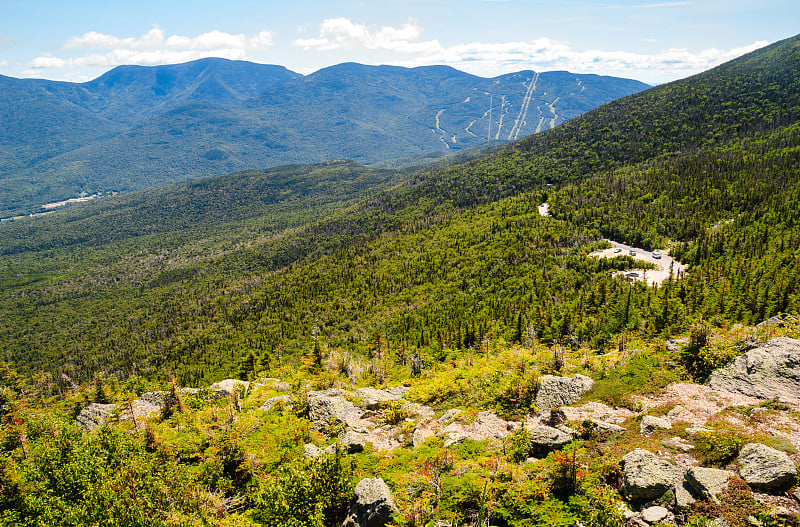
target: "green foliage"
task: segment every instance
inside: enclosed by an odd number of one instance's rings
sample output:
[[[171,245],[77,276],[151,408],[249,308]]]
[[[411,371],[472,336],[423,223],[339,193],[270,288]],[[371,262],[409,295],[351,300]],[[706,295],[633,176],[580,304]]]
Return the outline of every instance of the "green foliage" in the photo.
[[[515,462],[518,463],[525,461],[532,453],[532,445],[530,433],[523,425],[508,437],[507,447],[507,451],[510,459]]]
[[[621,497],[617,491],[607,485],[600,484],[588,486],[582,494],[572,496],[569,502],[582,524],[588,527],[623,527],[627,521],[622,511]]]
[[[711,466],[724,467],[736,458],[741,448],[749,441],[736,433],[711,431],[698,433],[695,442],[695,450],[699,460],[703,466]]]
[[[413,412],[403,400],[391,400],[385,402],[382,404],[380,420],[384,423],[394,426],[402,422],[413,415]]]
[[[344,457],[343,451],[337,450],[334,454],[321,456],[311,461],[298,460],[282,467],[277,473],[265,474],[260,478],[259,487],[252,498],[253,505],[248,514],[254,521],[278,527],[324,527],[341,524],[344,519],[354,488],[352,463]]]

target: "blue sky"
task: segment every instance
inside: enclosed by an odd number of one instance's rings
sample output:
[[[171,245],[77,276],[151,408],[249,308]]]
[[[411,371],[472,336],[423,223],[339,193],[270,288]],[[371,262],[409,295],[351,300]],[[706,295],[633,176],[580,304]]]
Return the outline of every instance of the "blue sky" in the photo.
[[[166,64],[213,56],[283,65],[302,74],[345,61],[409,66],[445,64],[479,75],[490,76],[526,69],[545,71],[558,69],[634,78],[650,83],[665,82],[697,73],[758,47],[789,37],[800,31],[800,2],[796,0],[610,0],[606,1],[470,0],[301,1],[275,0],[216,1],[142,0],[120,2],[111,0],[0,0],[0,75],[76,81],[87,81],[120,64]]]

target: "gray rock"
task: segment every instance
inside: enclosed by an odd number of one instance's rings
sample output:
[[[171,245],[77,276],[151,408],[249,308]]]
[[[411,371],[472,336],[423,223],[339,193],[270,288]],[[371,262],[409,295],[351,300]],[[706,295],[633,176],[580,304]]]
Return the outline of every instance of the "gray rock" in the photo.
[[[355,453],[363,451],[366,443],[365,434],[353,430],[348,428],[340,433],[338,436],[338,440],[344,445],[348,453]]]
[[[315,444],[309,443],[304,445],[304,453],[306,458],[311,459],[317,458],[320,454],[320,450]]]
[[[365,478],[358,482],[346,517],[341,527],[384,527],[391,519],[392,514],[398,511],[390,490],[384,481],[380,478]]]
[[[540,410],[550,409],[550,408],[570,405],[578,401],[584,393],[592,388],[593,382],[591,378],[578,374],[571,378],[547,375],[541,377],[540,386],[536,398],[536,404]]]
[[[797,472],[795,465],[786,453],[759,443],[749,443],[743,447],[739,453],[738,462],[740,466],[739,474],[753,489],[766,490],[776,490],[789,487],[794,483]]]
[[[506,421],[493,412],[485,411],[478,413],[475,420],[474,427],[475,432],[479,437],[501,439],[506,438],[511,432],[520,426],[520,423]]]
[[[538,462],[540,460],[537,458],[533,457],[529,457],[524,460],[523,464],[533,464]]]
[[[116,408],[117,404],[111,404],[91,403],[82,409],[76,418],[76,423],[81,426],[87,431],[91,431],[107,422]]]
[[[466,435],[459,432],[447,432],[444,436],[444,441],[443,446],[447,448],[461,443],[465,441],[468,437]]]
[[[792,493],[791,495],[796,501],[800,502],[800,488],[796,488]]]
[[[689,507],[697,502],[692,494],[689,485],[686,481],[682,480],[675,484],[674,489],[675,506],[680,509]]]
[[[412,436],[412,444],[415,448],[422,444],[430,437],[434,437],[435,435],[432,431],[426,428],[416,428]]]
[[[446,424],[453,420],[459,415],[463,413],[463,410],[456,408],[447,411],[440,417],[436,420],[438,424]]]
[[[163,409],[165,404],[165,400],[172,396],[166,392],[157,391],[143,393],[138,399],[131,400],[130,408],[132,408],[135,418],[146,418]],[[125,418],[130,417],[126,413]],[[127,407],[126,411],[130,409]]]
[[[782,337],[770,340],[766,343],[739,356],[726,366],[713,372],[708,383],[712,388],[741,394],[765,400],[777,398],[796,406],[800,405],[800,340]]]
[[[787,313],[781,313],[757,324],[756,328],[757,327],[768,327],[770,326],[782,328],[793,324],[797,322],[797,317]]]
[[[328,388],[328,389],[317,391],[309,391],[307,394],[309,398],[314,397],[337,397],[353,397],[356,395],[353,393],[342,389],[336,388]]]
[[[663,441],[662,440],[662,445],[668,448],[685,452],[689,452],[696,447],[682,438],[676,436]]]
[[[226,396],[234,393],[238,386],[242,386],[246,392],[249,388],[250,384],[249,382],[236,379],[225,379],[223,380],[212,384],[209,388],[209,390]]]
[[[573,440],[573,436],[562,431],[556,428],[543,425],[532,425],[527,428],[530,434],[532,450],[535,455],[545,455],[549,452],[562,447]]]
[[[623,432],[627,429],[621,426],[603,421],[596,419],[591,419],[590,421],[596,428],[598,430],[606,432],[610,432],[619,433]]]
[[[669,512],[666,508],[659,506],[652,506],[647,508],[642,511],[642,519],[646,522],[650,524],[662,521],[669,516]]]
[[[668,490],[673,487],[676,472],[676,468],[671,464],[648,451],[643,449],[636,449],[624,455],[620,462],[623,482],[621,492],[627,499],[636,501],[653,500],[659,498]]]
[[[640,424],[640,433],[643,435],[650,435],[658,430],[667,430],[672,428],[671,423],[665,419],[649,415],[644,415]]]
[[[721,503],[717,496],[726,489],[730,480],[734,475],[732,472],[719,469],[700,467],[691,467],[685,475],[685,480],[694,495],[717,504]]]
[[[717,517],[712,520],[708,525],[708,527],[730,527],[730,524],[722,517]]]
[[[291,405],[291,395],[282,395],[280,396],[275,396],[268,399],[263,403],[259,410],[263,411],[267,411],[273,408],[279,403],[286,405]]]
[[[363,414],[363,410],[357,407],[347,400],[340,396],[333,396],[318,395],[314,396],[310,396],[308,402],[308,413],[313,429],[319,431],[325,431],[331,424],[337,420],[342,422],[347,425],[360,419]]]
[[[363,399],[365,408],[371,410],[376,410],[380,408],[381,404],[387,401],[397,400],[401,399],[410,389],[404,386],[388,388],[383,390],[369,387],[356,390],[355,395]]]
[[[712,432],[712,430],[702,426],[693,425],[686,428],[686,433],[692,436],[694,436],[700,433],[707,433]]]

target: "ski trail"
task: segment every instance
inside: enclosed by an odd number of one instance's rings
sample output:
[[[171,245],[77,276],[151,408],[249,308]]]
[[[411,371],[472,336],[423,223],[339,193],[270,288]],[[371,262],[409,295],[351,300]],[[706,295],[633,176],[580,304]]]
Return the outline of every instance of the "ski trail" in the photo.
[[[580,87],[580,92],[578,93],[582,93],[585,89],[585,88],[582,84],[581,80],[576,78],[578,86]]]
[[[538,73],[534,73],[534,76],[529,85],[520,108],[520,111],[510,132],[508,138],[510,140],[517,140],[521,128],[525,121],[530,103],[539,75]]]
[[[549,108],[553,115],[553,116],[550,122],[550,128],[554,128],[556,125],[556,120],[558,117],[554,106],[558,101],[561,97],[556,97],[556,98],[552,103],[546,104]]]
[[[440,141],[442,141],[445,146],[449,149],[452,147],[450,145],[447,141],[444,136],[448,133],[440,127],[440,119],[441,115],[445,112],[445,109],[440,109],[437,113],[435,117],[435,129],[437,133],[438,131]]]
[[[540,118],[535,130],[535,133],[539,133],[542,129],[542,125],[543,125],[545,121],[545,117],[542,114],[541,110],[541,106],[536,106],[538,114],[539,112]]]
[[[469,129],[474,125],[474,123],[478,120],[476,119],[475,119],[470,122],[465,129],[465,131],[474,137],[479,137],[474,133]]]
[[[507,112],[504,111],[506,104],[506,95],[503,95],[501,100],[500,113],[500,118],[496,135],[495,136],[495,140],[499,140],[499,136],[503,125],[503,121],[505,116]]]

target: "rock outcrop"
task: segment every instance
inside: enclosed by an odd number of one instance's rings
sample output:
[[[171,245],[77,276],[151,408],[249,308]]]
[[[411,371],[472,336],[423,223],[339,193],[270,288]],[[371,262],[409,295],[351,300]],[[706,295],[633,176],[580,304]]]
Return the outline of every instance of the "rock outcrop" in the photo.
[[[551,451],[559,449],[574,439],[573,435],[556,428],[544,425],[532,425],[527,428],[530,435],[532,451],[534,455],[543,456]]]
[[[363,410],[357,407],[352,403],[346,399],[338,395],[331,396],[325,395],[310,395],[308,401],[308,416],[314,430],[323,432],[327,430],[329,426],[337,421],[341,421],[345,424],[352,424],[360,420],[363,414]]]
[[[691,467],[685,475],[685,480],[694,496],[719,504],[720,502],[718,495],[726,489],[730,480],[734,475],[732,472],[725,470],[701,467]]]
[[[275,396],[268,399],[263,403],[259,410],[263,411],[267,411],[279,404],[287,405],[291,404],[291,395],[282,395],[280,396]]]
[[[214,383],[209,388],[209,390],[218,394],[225,396],[231,395],[241,384],[245,391],[249,389],[250,384],[249,382],[236,379],[224,379],[224,380]]]
[[[622,457],[620,462],[623,482],[621,492],[626,499],[637,501],[653,500],[659,498],[668,490],[673,487],[676,472],[676,468],[667,461],[644,449],[635,449]]]
[[[583,375],[577,374],[573,378],[547,375],[542,376],[540,380],[540,386],[536,396],[536,404],[540,410],[544,410],[556,407],[565,406],[572,404],[578,401],[584,393],[591,389],[593,385],[593,380]]]
[[[772,340],[739,356],[726,366],[713,372],[708,382],[712,388],[745,395],[765,400],[775,398],[800,407],[800,340],[781,337]]]
[[[402,399],[409,390],[409,388],[404,386],[385,388],[384,390],[368,387],[356,389],[355,396],[363,399],[365,408],[371,410],[378,410],[383,402]]]
[[[76,418],[76,423],[88,431],[92,431],[106,422],[107,422],[116,408],[117,404],[111,404],[91,403],[83,408]]]
[[[737,461],[740,466],[739,474],[753,489],[766,490],[777,490],[789,487],[795,482],[797,470],[794,464],[786,453],[780,451],[759,443],[749,443],[742,448]]]
[[[667,430],[672,428],[672,424],[668,420],[650,415],[644,415],[640,424],[640,433],[643,435],[650,435],[659,430]]]
[[[391,519],[392,514],[398,510],[389,488],[381,478],[365,478],[358,482],[355,488],[353,500],[352,500],[342,527],[384,527]]]

